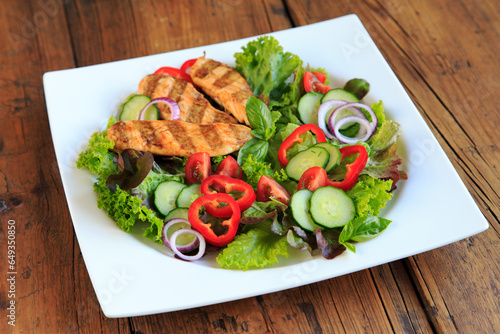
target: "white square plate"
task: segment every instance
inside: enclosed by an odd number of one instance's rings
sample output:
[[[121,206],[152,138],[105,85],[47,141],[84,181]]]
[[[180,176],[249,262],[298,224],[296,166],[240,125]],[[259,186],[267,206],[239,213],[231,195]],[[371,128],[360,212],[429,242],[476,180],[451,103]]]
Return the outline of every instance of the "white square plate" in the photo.
[[[357,253],[346,252],[332,261],[310,256],[307,252],[296,251],[276,265],[264,269],[244,271],[219,269],[213,254],[195,263],[183,262],[166,255],[165,249],[141,237],[141,230],[126,234],[102,211],[97,208],[92,185],[94,180],[88,170],[80,170],[75,167],[77,156],[86,146],[91,133],[103,129],[109,117],[128,95],[135,92],[141,78],[162,66],[180,67],[184,60],[199,57],[205,52],[207,57],[234,65],[234,53],[240,51],[252,38],[110,63],[46,73],[43,79],[49,119],[56,155],[76,234],[91,280],[104,313],[109,317],[137,316],[191,308],[254,296],[291,288],[350,273],[413,255],[457,241],[488,229],[488,224],[440,146],[356,15],[349,15],[319,23],[269,34],[276,37],[285,50],[299,55],[306,65],[325,68],[331,75],[334,87],[340,87],[349,79],[357,77],[366,79],[371,85],[371,90],[365,100],[370,103],[383,100],[388,115],[402,125],[401,153],[409,180],[399,182],[396,194],[381,216],[394,221],[383,234],[373,240],[357,244]]]

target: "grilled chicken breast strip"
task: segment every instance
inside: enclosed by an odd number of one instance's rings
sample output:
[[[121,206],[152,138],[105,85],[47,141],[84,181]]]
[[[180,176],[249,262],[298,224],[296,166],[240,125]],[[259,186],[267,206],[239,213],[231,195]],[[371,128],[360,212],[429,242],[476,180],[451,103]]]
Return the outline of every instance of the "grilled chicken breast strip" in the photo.
[[[142,79],[139,85],[137,94],[144,94],[152,99],[160,97],[168,97],[175,101],[178,105],[180,110],[180,120],[187,122],[199,124],[220,123],[239,123],[236,119],[230,115],[213,107],[208,100],[204,97],[202,93],[198,92],[191,83],[183,80],[177,79],[169,75],[163,75],[154,74],[146,76]],[[157,106],[160,112],[161,119],[170,120],[171,116],[170,110],[166,104],[158,103]]]
[[[238,150],[249,140],[253,138],[250,127],[238,124],[217,123],[207,124],[197,124],[180,121],[160,120],[158,121],[120,121],[116,123],[108,129],[108,137],[115,142],[115,148],[123,150],[126,149],[133,149],[139,151],[148,151],[159,155],[187,157],[198,152],[208,152],[211,157],[229,154]]]
[[[194,83],[203,89],[202,90],[233,115],[240,123],[244,123],[250,126],[246,113],[246,103],[249,97],[254,95],[247,81],[233,68],[214,60],[200,57],[190,69],[190,74]]]

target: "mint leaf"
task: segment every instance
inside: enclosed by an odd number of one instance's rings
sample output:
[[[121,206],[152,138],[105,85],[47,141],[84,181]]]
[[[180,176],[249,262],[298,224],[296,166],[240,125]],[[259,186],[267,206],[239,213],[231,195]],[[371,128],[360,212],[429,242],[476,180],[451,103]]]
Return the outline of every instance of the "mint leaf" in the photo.
[[[349,221],[342,229],[342,230],[339,236],[339,243],[343,243],[351,239],[352,234],[354,229],[351,221]]]
[[[270,111],[267,107],[262,101],[255,97],[250,97],[247,102],[246,107],[246,111],[249,122],[253,129],[251,133],[256,137],[263,140],[268,140],[274,132],[274,125],[273,118]],[[269,137],[269,131],[273,132]]]
[[[355,253],[356,251],[355,245],[348,241],[356,242],[360,242],[369,240],[374,238],[384,231],[389,225],[391,221],[386,219],[372,216],[363,216],[348,222],[343,228],[339,236],[339,244],[344,246],[351,251]]]
[[[268,153],[269,147],[269,143],[261,139],[253,138],[248,141],[240,148],[237,159],[238,163],[241,167],[249,156],[252,156],[255,161],[260,162],[264,162],[265,159]]]
[[[356,248],[353,244],[348,242],[351,238],[354,230],[353,225],[351,221],[349,221],[343,228],[339,236],[339,244],[340,244],[344,246],[349,250],[355,253],[356,252]]]
[[[355,245],[349,242],[345,241],[340,243],[342,244],[340,245],[344,245],[343,246],[350,251],[354,253],[356,253],[356,249]]]
[[[349,239],[352,241],[360,242],[365,241],[372,239],[377,236],[381,233],[388,227],[391,222],[390,220],[378,217],[371,216],[369,217],[360,217],[355,219],[352,223],[352,233]]]

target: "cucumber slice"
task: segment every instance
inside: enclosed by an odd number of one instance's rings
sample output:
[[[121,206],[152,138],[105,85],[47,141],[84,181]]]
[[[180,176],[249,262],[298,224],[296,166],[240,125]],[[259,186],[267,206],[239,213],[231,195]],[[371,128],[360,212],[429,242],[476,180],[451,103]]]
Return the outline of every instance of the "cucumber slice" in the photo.
[[[172,210],[166,216],[164,221],[166,222],[170,220],[171,219],[178,218],[182,218],[188,220],[188,209],[186,208],[176,208]]]
[[[335,99],[338,100],[342,100],[353,103],[354,102],[359,102],[359,99],[353,94],[343,89],[339,88],[334,88],[336,89],[332,89],[325,94],[321,100],[321,104],[322,103],[326,101]]]
[[[359,102],[359,101],[355,95],[345,90],[340,88],[336,88],[331,90],[327,92],[321,100],[321,104],[322,103],[329,100],[342,100],[346,101],[350,103]],[[345,109],[340,111],[339,116],[338,114],[337,119],[347,116],[354,115],[350,110]],[[328,120],[335,109],[332,109],[326,114],[325,119],[326,124],[328,124]],[[345,126],[340,129],[344,129],[350,126],[348,125]]]
[[[354,218],[356,211],[355,206],[353,201],[343,190],[329,186],[317,188],[310,199],[310,204],[309,213],[316,224],[326,228],[330,228],[341,227]]]
[[[193,201],[200,196],[201,196],[201,184],[199,183],[195,183],[191,185],[182,189],[177,198],[176,202],[176,206],[180,208],[189,208]]]
[[[290,206],[293,217],[300,227],[307,231],[312,232],[321,227],[315,224],[309,213],[309,202],[311,195],[312,197],[313,192],[307,189],[302,189],[293,194],[291,198]]]
[[[318,125],[318,109],[320,105],[321,99],[323,98],[323,94],[315,92],[309,92],[301,97],[298,103],[298,111],[300,120],[305,124],[313,124]]]
[[[145,95],[135,95],[128,99],[123,105],[122,110],[120,114],[120,120],[138,120],[140,111],[144,108],[145,105],[151,101],[151,98]],[[152,105],[146,109],[143,118],[145,120],[159,120],[159,111],[155,105]]]
[[[327,166],[329,159],[329,153],[325,148],[313,146],[296,154],[288,163],[286,166],[285,171],[289,178],[298,182],[303,173],[308,169],[312,167],[317,166],[324,168]]]
[[[175,203],[178,196],[182,189],[188,186],[184,184],[176,181],[167,181],[160,184],[156,189],[154,193],[154,201],[155,205],[159,212],[166,216],[176,207]]]
[[[313,146],[316,147],[322,147],[327,150],[330,155],[330,160],[329,158],[328,163],[325,168],[326,172],[329,173],[335,169],[339,164],[340,166],[340,160],[342,159],[342,155],[339,150],[338,147],[332,144],[328,143],[319,143]]]

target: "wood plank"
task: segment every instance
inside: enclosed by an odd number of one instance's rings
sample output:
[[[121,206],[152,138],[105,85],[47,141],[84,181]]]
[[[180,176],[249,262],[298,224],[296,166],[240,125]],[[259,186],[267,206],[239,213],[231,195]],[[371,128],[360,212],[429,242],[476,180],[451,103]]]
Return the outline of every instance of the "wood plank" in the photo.
[[[213,332],[236,333],[246,332],[253,333],[261,333],[269,331],[269,328],[263,313],[258,299],[254,298],[249,298],[243,300],[186,310],[163,314],[141,317],[131,318],[131,328],[133,332],[153,333],[164,332],[187,333],[209,333]]]
[[[49,34],[62,46],[67,47],[68,38],[63,11],[48,12],[46,7],[25,2],[9,1],[0,3],[0,27],[5,33],[0,35],[1,54],[0,91],[2,98],[0,105],[1,120],[0,125],[1,142],[0,149],[0,173],[2,181],[0,188],[0,212],[2,235],[8,219],[14,220],[16,225],[16,328],[33,332],[66,332],[66,323],[75,320],[72,253],[66,251],[68,243],[72,245],[73,233],[52,146],[42,88],[42,75],[45,68],[53,68],[55,59],[50,59],[50,52],[41,51],[40,43],[49,41]],[[0,286],[2,310],[8,301],[3,282]],[[2,320],[0,330],[15,329]],[[1,261],[0,267],[3,274],[7,273],[6,261]],[[71,52],[67,63],[71,66]],[[64,62],[62,55],[58,60]]]
[[[428,321],[424,310],[423,309],[418,295],[414,289],[407,270],[403,261],[396,261],[389,264],[376,267],[370,270],[383,303],[385,311],[391,322],[394,333],[427,333],[432,332],[432,326]]]
[[[271,30],[268,20],[261,18],[272,17],[273,22],[275,17],[281,18],[282,13],[278,9],[283,8],[277,0],[274,5],[279,14],[265,12],[263,2],[259,1],[229,0],[218,1],[174,2],[176,1],[160,2],[152,0],[148,0],[134,6],[135,21],[139,29],[149,32],[142,37],[146,40],[148,47],[148,54],[153,54],[218,43],[270,32]],[[281,23],[282,27],[287,23]]]
[[[5,183],[0,196],[5,202],[7,215],[1,212],[3,222],[4,217],[12,217],[18,225],[18,259],[20,274],[16,283],[20,294],[16,297],[20,308],[17,315],[17,328],[37,332],[69,332],[78,330],[84,323],[94,330],[101,327],[100,320],[103,316],[98,304],[75,303],[77,299],[94,295],[86,269],[75,271],[73,254],[72,247],[79,253],[64,195],[51,140],[42,87],[42,76],[43,72],[75,67],[64,6],[59,1],[47,0],[31,4],[13,1],[1,4],[2,22],[9,34],[0,36],[11,40],[1,40],[2,45],[9,45],[9,51],[3,52],[0,59],[2,66],[1,83],[1,95],[7,97],[5,103],[0,103],[2,143],[0,151],[0,170],[4,177]],[[92,321],[82,322],[82,312],[89,312],[93,310],[99,315]],[[84,291],[74,282],[81,277],[90,288]],[[104,327],[102,332],[117,332],[118,325]]]
[[[75,59],[77,67],[108,62],[142,56],[146,55],[145,50],[144,36],[140,33],[144,30],[138,30],[133,20],[134,16],[133,9],[128,1],[111,0],[113,1],[71,1],[67,3],[67,10],[68,22],[75,52]]]

